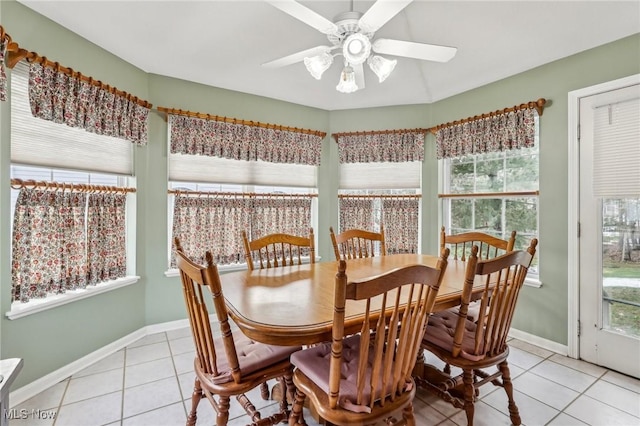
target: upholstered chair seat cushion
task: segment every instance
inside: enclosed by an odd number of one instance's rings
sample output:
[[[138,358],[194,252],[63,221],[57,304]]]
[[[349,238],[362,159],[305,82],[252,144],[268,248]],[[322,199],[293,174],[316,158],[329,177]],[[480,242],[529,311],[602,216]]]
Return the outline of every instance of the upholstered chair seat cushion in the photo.
[[[339,406],[344,409],[355,412],[371,412],[369,405],[371,397],[370,387],[371,379],[371,369],[367,370],[365,381],[365,394],[363,399],[360,403],[356,400],[357,390],[357,379],[360,345],[361,339],[359,334],[350,336],[343,340],[343,361],[341,369],[341,378],[339,392]],[[321,389],[329,395],[329,378],[331,354],[331,343],[327,342],[290,355],[291,363],[302,372]],[[380,399],[381,384],[376,391],[376,400]],[[413,383],[409,381],[408,386]],[[386,394],[391,390],[387,389]],[[371,365],[371,359],[368,364]]]
[[[279,346],[263,344],[252,340],[239,331],[234,331],[232,334],[234,339],[239,366],[243,375],[248,375],[271,365],[287,360],[291,354],[301,349],[301,346]],[[223,342],[221,337],[214,337],[214,344],[217,356],[218,375],[211,377],[212,382],[218,384],[226,383],[232,381],[233,379],[229,366]],[[197,357],[195,362],[198,362]]]
[[[458,319],[458,315],[457,310],[451,309],[432,314],[429,318],[428,325],[423,340],[423,345],[435,345],[450,353],[453,349],[454,336]],[[484,358],[482,344],[476,353],[474,337],[477,325],[475,321],[467,317],[465,320],[465,328],[467,332],[464,335],[462,343],[460,356],[468,360],[477,361]],[[479,353],[482,355],[475,355]]]

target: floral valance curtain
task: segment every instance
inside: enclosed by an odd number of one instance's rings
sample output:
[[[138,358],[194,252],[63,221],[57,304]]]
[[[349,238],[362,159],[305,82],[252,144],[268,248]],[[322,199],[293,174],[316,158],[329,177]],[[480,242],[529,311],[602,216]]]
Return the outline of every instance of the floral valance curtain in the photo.
[[[403,162],[422,161],[424,157],[424,142],[426,131],[408,131],[399,132],[361,133],[355,133],[341,134],[336,137],[338,145],[340,163],[359,163],[382,162]]]
[[[210,120],[187,116],[170,114],[169,119],[171,131],[171,153],[219,157],[228,159],[253,161],[258,160],[267,162],[311,165],[316,166],[320,165],[322,136],[314,134],[298,132],[277,128],[214,120]]]
[[[102,193],[90,194],[78,192],[52,191],[29,188],[21,188],[16,203],[13,226],[12,277],[12,301],[26,302],[33,298],[44,298],[49,294],[59,294],[93,285],[99,282],[126,276],[125,217],[126,195]]]
[[[382,214],[385,231],[385,241],[387,254],[417,253],[418,249],[419,225],[419,198],[386,198],[382,200]]]
[[[148,121],[149,107],[141,105],[134,99],[116,94],[114,90],[109,90],[105,87],[97,85],[48,66],[44,66],[38,62],[31,62],[29,76],[29,97],[32,115],[36,117],[78,128],[101,135],[114,137],[130,141],[139,145],[146,145],[148,140]]]
[[[228,196],[198,197],[179,194],[175,196],[173,222],[173,236],[178,238],[186,254],[198,262],[205,263],[204,255],[206,251],[211,251],[215,262],[220,265],[245,262],[245,257],[241,231],[246,231],[251,240],[276,232],[304,236],[309,234],[311,215],[311,200],[308,196],[303,198],[281,197],[258,197]],[[175,268],[175,254],[172,250],[170,267]]]
[[[527,108],[473,120],[469,120],[462,123],[444,127],[436,131],[436,141],[437,159],[453,158],[471,154],[478,154],[530,147],[535,145],[535,121],[537,113],[536,108]]]
[[[4,31],[0,31],[0,101],[6,101],[7,85],[7,81],[5,67],[5,61],[6,51],[9,40],[4,33]]]

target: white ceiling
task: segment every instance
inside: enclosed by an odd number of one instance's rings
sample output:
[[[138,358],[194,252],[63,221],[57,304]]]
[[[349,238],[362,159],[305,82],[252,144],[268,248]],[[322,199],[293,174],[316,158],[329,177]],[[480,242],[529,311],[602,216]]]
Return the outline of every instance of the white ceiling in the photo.
[[[365,66],[366,88],[350,95],[335,91],[342,66],[335,62],[319,81],[312,78],[301,63],[278,69],[266,69],[260,64],[315,46],[329,44],[326,36],[263,1],[210,1],[18,0],[23,4],[42,14],[144,71],[328,110],[335,110],[394,105],[431,103],[585,50],[640,32],[640,0],[624,1],[447,1],[415,0],[376,33],[380,37],[457,47],[457,55],[447,64],[398,57],[398,64],[390,77],[383,83]],[[339,13],[351,10],[365,12],[374,1],[299,1],[332,21]]]

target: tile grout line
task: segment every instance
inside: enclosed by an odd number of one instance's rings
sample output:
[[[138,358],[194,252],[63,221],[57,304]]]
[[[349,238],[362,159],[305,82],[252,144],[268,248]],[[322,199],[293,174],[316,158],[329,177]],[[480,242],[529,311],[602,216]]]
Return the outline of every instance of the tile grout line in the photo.
[[[53,426],[56,424],[60,415],[63,404],[64,398],[68,390],[70,383],[71,380],[70,377],[66,379],[66,384],[63,392],[62,393],[59,403],[57,407],[57,412],[53,422],[52,425]]]
[[[171,340],[165,331],[165,335],[169,346],[169,351],[172,365],[181,399],[180,399],[185,415],[185,422],[188,417],[189,413],[186,406],[184,402],[185,398],[180,382],[179,374],[178,374],[173,352],[171,345]]]
[[[127,361],[127,357],[129,349],[127,345],[124,349],[123,360],[123,368],[122,391],[121,399],[120,414],[120,425],[122,426],[122,424],[124,417],[125,394],[126,388],[125,389],[126,383]]]

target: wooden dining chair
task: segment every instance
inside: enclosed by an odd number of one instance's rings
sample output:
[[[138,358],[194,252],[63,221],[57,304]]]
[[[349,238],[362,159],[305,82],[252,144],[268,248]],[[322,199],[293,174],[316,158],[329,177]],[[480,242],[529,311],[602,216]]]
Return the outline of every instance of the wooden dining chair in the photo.
[[[295,401],[290,419],[290,426],[304,424],[302,409],[307,398],[322,419],[333,425],[371,425],[382,420],[395,425],[415,425],[412,401],[415,394],[415,385],[411,375],[429,314],[432,310],[442,277],[447,264],[448,249],[439,258],[436,267],[412,265],[396,269],[385,274],[355,281],[348,282],[346,272],[346,260],[340,260],[334,288],[334,317],[332,331],[332,341],[305,349],[292,355],[291,360],[295,366],[294,381],[296,388]],[[362,324],[360,334],[345,336],[345,313],[351,303],[365,303],[365,315],[358,321]],[[397,410],[402,410],[402,420],[393,424],[387,419]],[[410,297],[413,303],[405,303]]]
[[[376,251],[376,246],[379,246],[380,255],[386,255],[386,251],[384,231],[382,223],[380,226],[380,232],[376,232],[360,229],[350,229],[338,234],[335,233],[332,227],[330,227],[330,234],[336,260],[373,257]]]
[[[450,250],[454,260],[460,259],[464,262],[469,255],[473,246],[478,246],[478,259],[489,259],[513,251],[516,237],[516,231],[512,231],[510,237],[506,240],[484,233],[476,231],[446,235],[444,226],[442,225],[440,235],[440,251],[447,246]],[[469,305],[468,314],[469,318],[477,321],[480,315],[480,308],[479,304],[472,301]],[[457,312],[457,307],[454,308]]]
[[[449,247],[454,260],[458,259],[465,261],[474,245],[478,245],[478,259],[489,259],[514,250],[516,235],[516,231],[512,231],[508,240],[501,239],[485,233],[474,231],[456,234],[446,234],[444,225],[442,225],[440,235],[440,247],[441,251],[445,247]]]
[[[231,396],[235,396],[255,424],[266,425],[273,425],[288,419],[289,411],[286,396],[281,399],[278,412],[264,419],[245,395],[245,393],[269,380],[277,379],[281,387],[286,388],[288,393],[293,394],[294,390],[292,379],[293,368],[289,360],[290,355],[302,348],[267,345],[251,340],[239,331],[231,331],[227,310],[216,265],[210,252],[206,253],[206,266],[195,263],[185,255],[177,237],[175,241],[177,266],[180,272],[187,312],[196,349],[194,368],[196,375],[191,410],[187,419],[187,426],[196,425],[198,404],[204,396],[209,400],[217,413],[216,426],[225,426],[228,421]],[[205,294],[208,290],[212,296],[213,303],[220,329],[220,334],[212,332]]]
[[[270,234],[254,240],[250,241],[246,232],[242,230],[242,235],[245,251],[245,257],[249,270],[254,270],[255,266],[254,262],[259,264],[260,269],[283,266],[300,265],[303,257],[309,256],[311,263],[315,263],[315,241],[313,228],[310,228],[309,235],[305,237],[281,233]]]
[[[315,263],[315,241],[313,228],[310,228],[309,237],[304,237],[283,233],[278,233],[270,234],[254,240],[250,241],[246,232],[242,230],[242,237],[245,250],[245,257],[249,270],[254,270],[256,266],[254,262],[258,264],[260,269],[297,265],[301,265],[303,256],[308,255],[310,259],[310,263]],[[261,385],[261,395],[264,400],[268,400],[272,395],[266,382]]]
[[[434,354],[447,365],[460,368],[463,372],[453,377],[450,372],[440,370],[431,365],[425,365],[422,376],[416,379],[419,384],[454,406],[465,410],[468,425],[473,426],[474,410],[474,402],[479,394],[478,388],[488,383],[503,387],[507,395],[510,418],[513,425],[521,425],[521,419],[513,395],[513,388],[507,360],[509,349],[507,338],[519,295],[537,246],[537,239],[533,239],[526,251],[513,251],[492,259],[478,260],[478,246],[473,247],[467,263],[464,286],[457,313],[447,310],[436,313],[430,316],[421,347]],[[467,317],[467,310],[474,286],[483,285],[480,298],[481,309],[487,313],[484,321],[474,322]],[[486,369],[497,365],[497,371],[489,373]]]

